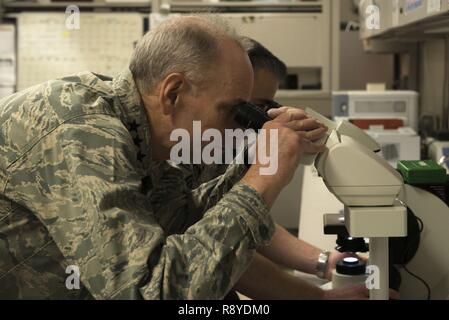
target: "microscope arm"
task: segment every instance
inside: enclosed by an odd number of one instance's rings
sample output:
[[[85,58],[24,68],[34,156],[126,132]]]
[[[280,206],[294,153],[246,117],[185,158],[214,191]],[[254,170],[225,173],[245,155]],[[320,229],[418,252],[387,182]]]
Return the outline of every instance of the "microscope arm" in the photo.
[[[307,114],[325,124],[329,129],[326,145],[327,150],[316,157],[315,166],[327,187],[342,203],[348,206],[392,206],[403,185],[403,180],[401,175],[388,164],[388,162],[375,153],[380,150],[380,145],[361,129],[345,121],[338,123],[331,121],[313,110],[306,109]]]

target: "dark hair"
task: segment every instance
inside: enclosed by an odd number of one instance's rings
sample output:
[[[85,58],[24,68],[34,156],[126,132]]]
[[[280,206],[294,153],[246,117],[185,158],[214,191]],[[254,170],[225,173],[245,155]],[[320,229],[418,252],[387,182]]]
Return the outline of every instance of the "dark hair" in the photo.
[[[254,39],[247,37],[242,37],[242,41],[245,49],[249,57],[251,62],[254,69],[260,68],[264,68],[273,73],[277,76],[279,81],[282,82],[285,78],[287,74],[287,68],[284,62],[283,62],[273,54],[265,47]]]

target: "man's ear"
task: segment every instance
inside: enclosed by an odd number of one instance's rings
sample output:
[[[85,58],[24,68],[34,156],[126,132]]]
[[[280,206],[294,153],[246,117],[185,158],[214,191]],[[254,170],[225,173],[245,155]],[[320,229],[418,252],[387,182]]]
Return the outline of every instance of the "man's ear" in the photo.
[[[185,89],[186,85],[186,80],[183,74],[179,73],[172,73],[165,78],[160,85],[159,96],[159,103],[162,108],[164,114],[169,114],[173,113],[177,103],[179,95]]]

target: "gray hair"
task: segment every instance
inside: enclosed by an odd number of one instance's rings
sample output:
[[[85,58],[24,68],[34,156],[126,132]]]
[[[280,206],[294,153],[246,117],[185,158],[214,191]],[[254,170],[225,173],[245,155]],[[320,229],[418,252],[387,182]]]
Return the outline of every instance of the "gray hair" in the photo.
[[[229,26],[226,21],[216,15],[209,14],[193,15],[169,18],[147,33],[137,44],[130,61],[130,69],[138,88],[142,93],[150,94],[161,80],[169,74],[176,72],[183,73],[192,83],[203,81],[204,70],[210,69],[219,58],[221,40],[227,37],[237,43],[243,49],[241,41],[234,29]]]

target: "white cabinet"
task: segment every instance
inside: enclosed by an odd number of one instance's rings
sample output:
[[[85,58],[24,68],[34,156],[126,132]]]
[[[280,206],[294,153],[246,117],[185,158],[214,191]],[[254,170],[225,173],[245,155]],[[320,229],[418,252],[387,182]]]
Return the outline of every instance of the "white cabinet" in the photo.
[[[233,14],[222,14],[241,34],[257,40],[265,46],[288,66],[289,74],[296,74],[298,81],[297,86],[291,89],[304,90],[330,91],[330,25],[323,13],[262,13],[244,14],[237,13]]]
[[[365,0],[360,2],[361,37],[365,39],[370,38],[387,38],[399,40],[404,39],[417,38],[422,39],[436,30],[445,30],[446,34],[449,30],[449,0]],[[380,22],[380,28],[370,28],[370,21],[372,21],[374,12],[369,9],[374,7],[378,7]]]

